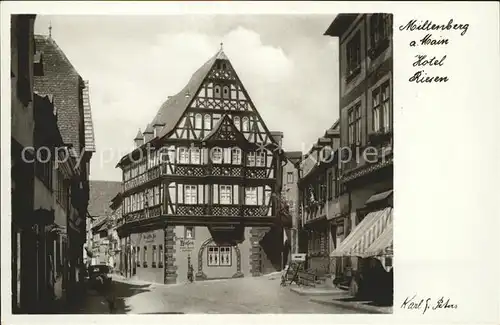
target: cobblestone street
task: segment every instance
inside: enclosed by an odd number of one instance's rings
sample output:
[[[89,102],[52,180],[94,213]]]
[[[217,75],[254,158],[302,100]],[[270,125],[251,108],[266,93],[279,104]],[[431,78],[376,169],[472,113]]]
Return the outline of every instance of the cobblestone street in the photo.
[[[115,298],[116,313],[139,314],[198,313],[325,313],[335,314],[356,313],[350,310],[337,308],[333,306],[326,306],[312,302],[306,297],[295,294],[286,287],[279,287],[279,276],[265,276],[261,277],[199,282],[190,284],[160,285],[115,279],[113,286],[113,294]],[[109,313],[108,303],[104,297],[94,293],[90,293],[84,307],[78,312],[89,314],[104,314]]]

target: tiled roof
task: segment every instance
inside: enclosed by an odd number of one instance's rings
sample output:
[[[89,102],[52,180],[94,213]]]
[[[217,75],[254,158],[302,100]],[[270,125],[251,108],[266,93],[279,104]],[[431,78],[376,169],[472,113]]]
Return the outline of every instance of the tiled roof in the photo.
[[[91,110],[89,90],[89,81],[84,81],[83,98],[83,111],[84,115],[85,143],[85,151],[90,152],[96,152],[95,145],[94,131],[93,124]]]
[[[57,111],[58,119],[58,124],[64,143],[72,145],[78,155],[83,144],[84,139],[80,139],[79,127],[81,118],[79,104],[80,92],[83,85],[82,79],[74,67],[63,52],[51,37],[39,35],[35,35],[36,50],[43,56],[43,76],[34,76],[34,91],[41,95],[50,94],[54,95],[54,105]]]
[[[163,126],[160,131],[156,134],[156,138],[161,138],[168,135],[173,130],[185,111],[206,77],[212,68],[216,60],[229,60],[225,54],[221,49],[210,59],[197,70],[192,76],[188,83],[180,92],[173,96],[169,96],[167,100],[161,105],[156,115],[150,124],[153,126]],[[143,134],[139,132],[134,140],[143,139]],[[117,166],[127,159],[128,154],[121,158]]]
[[[122,189],[122,183],[114,181],[90,181],[90,197],[88,211],[89,215],[93,217],[109,216],[112,212],[110,205],[112,200]]]
[[[154,132],[154,128],[153,130],[152,124],[148,124],[148,125],[143,133],[144,134],[153,134]]]
[[[222,49],[211,58],[194,73],[186,86],[177,94],[166,100],[161,106],[151,124],[153,125],[158,124],[166,124],[159,133],[158,137],[162,137],[170,133],[178,122],[192,99],[196,94],[203,81],[211,69],[217,59],[228,60]]]

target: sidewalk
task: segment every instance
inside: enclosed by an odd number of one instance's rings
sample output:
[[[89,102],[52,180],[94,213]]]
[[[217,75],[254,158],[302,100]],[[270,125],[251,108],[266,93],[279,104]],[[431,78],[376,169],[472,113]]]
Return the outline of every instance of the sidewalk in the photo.
[[[321,304],[326,305],[334,306],[357,311],[361,313],[380,314],[390,314],[394,311],[392,306],[376,306],[373,302],[367,301],[359,301],[352,297],[347,295],[343,297],[320,297],[310,298],[310,301]]]
[[[344,297],[348,295],[348,292],[340,289],[328,287],[314,287],[304,286],[300,286],[293,284],[288,286],[290,291],[303,296],[335,296]]]

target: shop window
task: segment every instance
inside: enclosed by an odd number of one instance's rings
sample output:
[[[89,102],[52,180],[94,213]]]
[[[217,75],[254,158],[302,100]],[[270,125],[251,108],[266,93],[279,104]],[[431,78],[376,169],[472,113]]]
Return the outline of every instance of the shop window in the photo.
[[[232,253],[231,255],[232,250],[230,246],[209,246],[207,252],[207,262],[208,266],[231,266],[232,264]]]

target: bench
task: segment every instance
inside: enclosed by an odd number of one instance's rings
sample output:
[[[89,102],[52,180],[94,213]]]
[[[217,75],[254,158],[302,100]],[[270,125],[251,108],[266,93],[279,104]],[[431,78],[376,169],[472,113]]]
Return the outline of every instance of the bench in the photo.
[[[297,275],[299,284],[303,285],[312,286],[314,287],[316,284],[316,275],[314,272],[306,271],[300,270]]]

